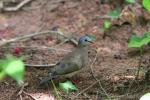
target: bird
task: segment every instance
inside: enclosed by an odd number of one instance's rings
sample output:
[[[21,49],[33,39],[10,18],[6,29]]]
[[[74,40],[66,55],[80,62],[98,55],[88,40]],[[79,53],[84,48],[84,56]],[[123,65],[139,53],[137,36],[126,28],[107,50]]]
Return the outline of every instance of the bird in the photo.
[[[42,85],[42,84],[47,82],[51,79],[55,79],[64,77],[65,78],[70,78],[76,74],[81,71],[82,68],[88,65],[88,45],[89,43],[93,43],[94,39],[92,35],[87,34],[82,36],[79,39],[77,47],[71,52],[64,56],[64,58],[59,61],[54,67],[49,70],[48,74],[49,75],[45,77],[45,78],[40,81],[40,85]]]

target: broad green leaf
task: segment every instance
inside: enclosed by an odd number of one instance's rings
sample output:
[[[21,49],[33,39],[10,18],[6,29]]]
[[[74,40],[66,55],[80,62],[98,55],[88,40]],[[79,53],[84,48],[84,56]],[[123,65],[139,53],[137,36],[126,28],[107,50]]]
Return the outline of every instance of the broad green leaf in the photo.
[[[25,70],[24,65],[24,63],[19,59],[16,59],[9,61],[5,69],[5,72],[16,80],[18,81],[23,80],[24,70]]]
[[[143,3],[144,8],[148,10],[149,12],[150,10],[150,0],[143,0],[142,5]]]
[[[132,3],[131,4],[136,2],[134,1],[136,0],[124,0],[128,3]]]
[[[150,100],[150,93],[147,93],[141,97],[140,100]]]
[[[129,42],[128,45],[129,48],[134,47],[141,47],[142,46],[141,43],[141,38],[137,37],[134,33],[131,37]]]
[[[107,20],[105,20],[104,23],[104,29],[109,29],[111,26],[111,22]]]
[[[121,9],[119,8],[118,8],[114,10],[109,13],[108,15],[113,18],[119,18],[119,17],[121,13]]]
[[[145,33],[143,34],[141,44],[143,45],[147,45],[150,41],[150,35],[149,34],[150,32]]]
[[[12,55],[8,55],[7,54],[6,59],[0,60],[0,67],[1,71],[0,74],[3,75],[5,75],[3,74],[4,72],[6,76],[7,75],[8,75],[15,79],[15,80],[19,82],[19,81],[23,80],[24,71],[25,69],[23,61],[20,59],[12,56]]]
[[[129,48],[134,47],[138,47],[139,48],[143,46],[143,45],[147,45],[150,41],[150,32],[148,32],[144,33],[141,37],[138,37],[134,34],[132,35],[130,40],[128,44],[128,46]]]
[[[60,88],[67,92],[68,94],[69,90],[77,90],[77,87],[74,85],[73,85],[71,81],[67,81],[63,83],[59,83],[59,88]]]

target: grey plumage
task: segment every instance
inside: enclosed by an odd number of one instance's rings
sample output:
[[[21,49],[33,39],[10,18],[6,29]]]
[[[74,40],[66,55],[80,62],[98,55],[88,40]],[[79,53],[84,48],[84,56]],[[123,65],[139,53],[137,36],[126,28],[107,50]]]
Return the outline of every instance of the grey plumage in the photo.
[[[69,53],[59,62],[50,70],[48,76],[43,79],[40,83],[41,84],[45,83],[46,82],[51,79],[60,78],[62,77],[69,78],[71,77],[82,69],[83,67],[88,65],[88,55],[87,42],[91,42],[93,40],[91,39],[87,36],[84,36],[80,38],[78,44],[77,48],[76,48],[71,52]]]
[[[56,64],[56,66],[52,69],[51,69],[49,73],[50,73],[52,78],[56,76],[58,76],[68,74],[79,70],[87,64],[88,60],[88,51],[86,47],[82,47],[84,48],[77,48],[64,57],[60,62]]]

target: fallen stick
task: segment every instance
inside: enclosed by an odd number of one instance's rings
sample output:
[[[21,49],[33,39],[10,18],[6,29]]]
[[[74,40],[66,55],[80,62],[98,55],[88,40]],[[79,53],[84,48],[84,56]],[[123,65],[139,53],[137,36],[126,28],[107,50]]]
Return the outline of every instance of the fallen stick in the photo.
[[[26,4],[32,1],[33,0],[24,0],[17,5],[18,6],[12,7],[5,7],[1,10],[6,11],[18,11],[20,9]]]
[[[8,40],[4,40],[0,42],[0,46],[2,46],[10,43],[19,41],[25,39],[29,38],[40,35],[44,34],[53,33],[57,33],[57,31],[43,31],[45,32],[40,32],[26,35],[18,37]]]
[[[41,68],[46,68],[53,67],[57,64],[47,64],[43,65],[45,64],[41,65],[29,64],[25,64],[26,67],[30,67]]]
[[[75,98],[82,94],[86,91],[91,88],[99,82],[100,81],[95,81],[95,82],[86,88],[82,90],[82,91],[77,94]]]
[[[108,99],[109,100],[111,100],[110,96],[108,94],[104,88],[102,87],[101,80],[96,78],[95,74],[94,73],[93,66],[96,61],[97,60],[99,51],[98,50],[93,61],[91,65],[90,66],[91,73],[93,77],[96,81],[97,82],[98,81],[100,88],[105,94]]]
[[[7,40],[3,39],[4,40],[0,41],[0,47],[10,43],[19,41],[25,39],[32,38],[32,37],[46,34],[51,34],[49,33],[53,34],[57,34],[67,39],[69,39],[67,40],[75,44],[76,46],[78,42],[75,40],[76,39],[70,38],[68,37],[63,34],[61,33],[63,32],[57,31],[53,31],[47,30],[49,31],[38,32],[34,32],[36,33],[29,34],[22,36],[11,39]],[[67,41],[66,40],[66,42],[67,42]]]

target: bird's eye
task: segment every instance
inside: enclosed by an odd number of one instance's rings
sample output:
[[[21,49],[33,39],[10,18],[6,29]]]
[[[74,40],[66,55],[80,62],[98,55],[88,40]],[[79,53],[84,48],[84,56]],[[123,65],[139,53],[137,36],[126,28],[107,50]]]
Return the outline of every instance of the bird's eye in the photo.
[[[86,42],[89,40],[85,39]]]

